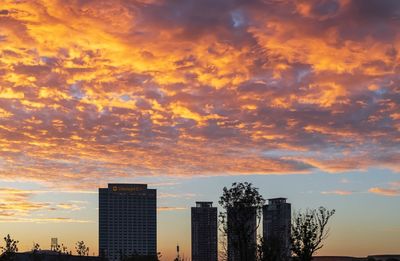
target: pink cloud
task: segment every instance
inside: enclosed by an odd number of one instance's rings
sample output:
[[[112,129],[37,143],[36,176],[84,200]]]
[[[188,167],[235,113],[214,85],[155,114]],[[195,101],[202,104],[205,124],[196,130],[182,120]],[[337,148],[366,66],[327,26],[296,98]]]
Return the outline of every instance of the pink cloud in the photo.
[[[158,196],[158,198],[184,198],[189,199],[197,196],[195,195],[197,194],[191,193],[185,193],[181,194],[171,193],[165,193],[161,192]]]
[[[400,129],[398,96],[399,74],[398,58],[400,33],[393,19],[400,5],[394,1],[379,4],[379,9],[371,1],[361,4],[356,1],[274,1],[274,5],[266,1],[222,1],[217,7],[209,1],[188,0],[190,4],[184,4],[180,1],[150,1],[130,3],[126,1],[67,1],[51,3],[33,0],[21,3],[13,1],[2,4],[0,35],[0,178],[6,180],[32,181],[52,186],[62,184],[66,187],[83,190],[109,181],[109,172],[115,179],[144,175],[194,176],[265,174],[304,174],[317,170],[336,172],[382,167],[399,171],[398,133]]]
[[[352,191],[340,190],[335,190],[331,191],[324,191],[320,193],[323,194],[328,195],[330,194],[343,196],[347,196],[353,194],[353,192]]]
[[[378,187],[374,187],[369,189],[369,192],[375,194],[385,196],[400,196],[400,182],[396,181],[398,182],[390,182],[388,188]]]
[[[384,196],[400,196],[400,189],[381,188],[378,187],[374,187],[370,189],[369,190],[370,193],[381,195]]]
[[[348,179],[344,178],[343,178],[339,181],[344,184],[348,184],[352,182]]]

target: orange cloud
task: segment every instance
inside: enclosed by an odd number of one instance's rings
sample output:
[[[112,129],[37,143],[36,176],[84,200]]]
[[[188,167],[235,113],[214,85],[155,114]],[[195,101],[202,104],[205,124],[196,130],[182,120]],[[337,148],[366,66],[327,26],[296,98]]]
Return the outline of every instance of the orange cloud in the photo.
[[[400,182],[390,182],[388,188],[376,187],[370,188],[369,191],[371,193],[384,196],[400,196]]]
[[[44,223],[90,223],[93,221],[86,220],[76,219],[64,217],[46,218],[22,218],[8,217],[0,216],[0,221],[6,223],[39,223],[37,224]]]
[[[174,211],[185,210],[188,208],[182,207],[170,207],[162,206],[164,207],[159,207],[158,206],[157,211]]]
[[[56,203],[50,202],[43,202],[33,201],[32,199],[36,194],[51,193],[53,191],[42,191],[40,190],[36,191],[15,189],[13,188],[0,188],[0,220],[6,222],[12,222],[13,220],[16,222],[41,222],[45,223],[46,221],[53,222],[79,222],[81,221],[66,217],[65,218],[51,217],[45,218],[39,216],[41,215],[50,213],[54,214],[60,211],[76,211],[81,209],[86,202],[76,201]],[[36,214],[40,215],[35,216]]]
[[[316,169],[333,172],[383,167],[399,171],[399,116],[398,87],[400,35],[393,19],[399,6],[391,1],[374,8],[372,3],[360,4],[356,1],[251,1],[242,4],[223,1],[217,6],[201,1],[190,0],[190,5],[178,1],[138,1],[129,4],[124,1],[34,1],[18,2],[5,0],[1,7],[0,20],[0,179],[40,182],[48,185],[65,184],[65,189],[83,190],[106,182],[113,178],[143,175],[227,175],[309,173]]]
[[[6,189],[2,188],[0,191],[0,216],[26,215],[31,212],[36,211],[42,210],[46,210],[50,209],[50,203],[38,202],[32,202],[28,200],[32,194],[26,191],[14,189]]]
[[[399,196],[400,194],[400,190],[398,189],[381,188],[377,187],[374,187],[368,190],[370,191],[368,192],[372,193],[385,196]]]
[[[161,193],[157,196],[160,198],[185,198],[189,199],[187,198],[192,198],[196,196],[196,194],[190,193],[181,194],[169,193]]]
[[[77,205],[78,204],[68,203],[59,203],[61,204],[57,204],[56,207],[61,208],[59,209],[71,210],[73,211],[82,209],[82,207]]]
[[[321,194],[325,194],[327,195],[331,194],[343,196],[347,196],[353,194],[353,192],[352,191],[340,190],[335,190],[333,191],[325,191],[321,192]]]

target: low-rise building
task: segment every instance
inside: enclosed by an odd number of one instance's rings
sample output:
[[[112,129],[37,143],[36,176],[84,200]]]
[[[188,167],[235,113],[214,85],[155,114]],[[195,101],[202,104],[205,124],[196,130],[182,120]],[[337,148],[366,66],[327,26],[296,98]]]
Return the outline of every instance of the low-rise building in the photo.
[[[106,259],[96,256],[80,256],[60,253],[55,251],[49,250],[39,250],[37,251],[33,251],[17,253],[12,254],[12,255],[5,259],[5,255],[0,256],[0,260],[26,261],[106,261]]]

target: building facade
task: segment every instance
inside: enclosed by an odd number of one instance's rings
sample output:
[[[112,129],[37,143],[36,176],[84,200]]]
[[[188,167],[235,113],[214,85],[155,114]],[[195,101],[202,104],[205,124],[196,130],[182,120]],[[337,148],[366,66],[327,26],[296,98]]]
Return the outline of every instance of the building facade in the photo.
[[[146,256],[157,256],[157,197],[155,189],[148,189],[146,184],[108,184],[108,188],[99,188],[99,255],[104,257],[111,261],[120,260],[121,258],[135,255]]]
[[[196,202],[196,207],[191,207],[191,220],[192,254],[192,261],[217,261],[218,257],[218,238],[217,211],[217,207],[213,207],[211,202]]]
[[[287,198],[274,198],[268,200],[268,204],[263,207],[263,236],[265,244],[270,244],[278,247],[282,259],[286,258],[290,256],[290,244],[291,222],[291,204],[286,202]]]
[[[228,241],[228,261],[256,261],[257,230],[257,209],[253,207],[244,207],[242,208],[229,208],[227,212],[227,217],[228,233],[227,237]]]

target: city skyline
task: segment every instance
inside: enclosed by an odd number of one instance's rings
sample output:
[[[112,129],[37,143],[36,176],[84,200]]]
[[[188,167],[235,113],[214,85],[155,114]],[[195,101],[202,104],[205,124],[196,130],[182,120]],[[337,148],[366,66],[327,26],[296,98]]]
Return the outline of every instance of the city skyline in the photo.
[[[190,209],[195,201],[213,201],[216,207],[223,188],[235,182],[252,182],[265,198],[289,198],[294,211],[323,206],[337,211],[331,223],[331,235],[319,254],[361,256],[372,254],[399,253],[400,225],[400,153],[400,1],[396,0],[28,0],[0,0],[0,232],[20,240],[20,250],[30,250],[34,241],[46,247],[54,236],[72,249],[76,241],[84,240],[97,255],[98,188],[114,183],[142,183],[157,191],[157,247],[167,261],[174,257],[177,242],[186,257],[190,257]]]
[[[181,255],[190,256],[191,241],[190,234],[190,208],[200,195],[208,201],[217,201],[222,191],[222,187],[211,189],[220,193],[217,198],[210,198],[210,189],[206,178],[202,178],[196,181],[191,180],[199,192],[204,192],[204,194],[186,193],[172,195],[165,192],[165,185],[170,186],[174,183],[167,191],[171,189],[175,190],[186,182],[171,181],[167,184],[160,184],[157,190],[164,190],[158,197],[157,201],[164,202],[166,198],[171,197],[173,201],[182,203],[168,208],[162,202],[158,209],[158,225],[159,229],[157,236],[159,247],[158,251],[168,260],[172,260],[176,255],[176,245],[179,244],[181,249]],[[389,227],[383,223],[378,224],[375,237],[365,241],[365,231],[359,231],[366,221],[352,223],[351,219],[354,215],[350,212],[346,213],[342,211],[350,211],[336,203],[331,205],[324,204],[328,207],[334,208],[339,211],[330,225],[332,232],[326,242],[326,246],[317,254],[322,255],[365,256],[373,254],[389,253],[394,254],[398,253],[398,247],[396,239],[396,229],[392,235]],[[98,194],[95,192],[91,193],[87,191],[76,194],[77,196],[92,197],[94,206],[90,207],[93,220],[88,219],[78,223],[63,221],[50,225],[55,231],[42,231],[41,227],[48,227],[47,221],[22,222],[2,224],[3,231],[7,231],[7,228],[21,233],[12,233],[13,237],[20,241],[20,251],[31,250],[33,241],[40,244],[44,250],[50,243],[50,237],[58,237],[58,242],[68,246],[70,251],[78,240],[84,240],[91,249],[90,253],[97,255],[98,228],[97,203]],[[287,195],[284,196],[290,199],[294,211],[309,208],[315,208],[323,204],[328,198],[330,202],[339,195],[321,192],[317,193],[326,198],[315,201],[315,193],[305,193],[297,192],[297,199]],[[269,183],[270,190],[266,191],[264,186],[260,186],[260,194],[267,198],[283,196],[277,184],[286,182],[284,181]],[[353,238],[344,248],[341,230],[348,230],[356,232],[350,235],[346,234],[346,239]],[[261,175],[251,177],[244,177],[242,181],[253,181],[256,185],[259,179],[265,179]],[[369,217],[373,220],[383,217],[378,213],[371,213]],[[343,182],[339,175],[330,177],[339,184]],[[29,227],[36,234],[28,235],[23,232]],[[288,176],[275,176],[268,179],[288,179]],[[230,177],[219,177],[218,180],[230,182]],[[179,228],[170,226],[177,223],[171,220],[179,219]],[[395,235],[389,243],[381,240]],[[380,197],[372,197],[369,202],[379,201]],[[365,245],[359,246],[359,239],[364,239]],[[350,197],[349,195],[340,195],[343,200]],[[177,238],[176,242],[171,240],[171,234]],[[360,208],[355,201],[353,208]],[[388,220],[397,220],[395,215]],[[223,183],[219,186],[227,186],[231,185]],[[392,214],[396,213],[397,209],[392,209]],[[62,228],[68,227],[68,233]],[[21,240],[21,236],[30,240]],[[217,203],[218,211],[222,210]],[[353,194],[365,193],[361,191]],[[181,202],[186,202],[187,206]],[[395,202],[396,198],[391,199]],[[353,174],[360,178],[357,174]],[[15,229],[18,225],[19,229]]]

